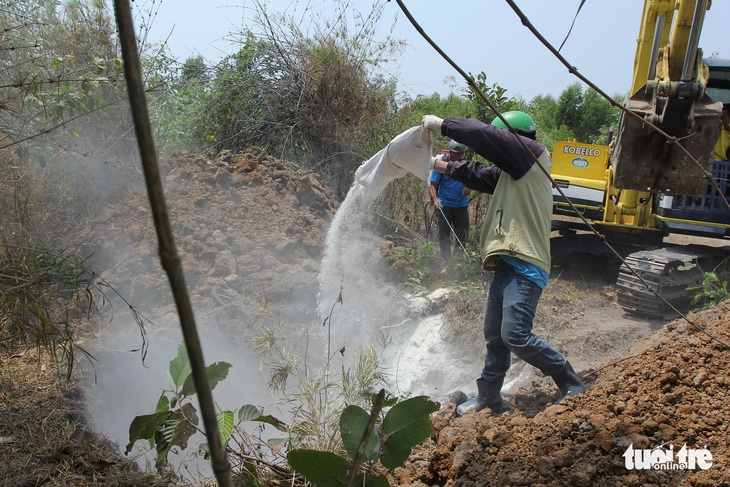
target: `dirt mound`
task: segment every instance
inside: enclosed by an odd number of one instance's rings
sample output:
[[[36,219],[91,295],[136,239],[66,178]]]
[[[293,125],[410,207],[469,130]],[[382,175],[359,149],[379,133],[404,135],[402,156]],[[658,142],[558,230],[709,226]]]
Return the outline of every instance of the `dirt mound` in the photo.
[[[325,238],[339,202],[316,173],[279,160],[255,147],[239,153],[224,152],[210,156],[180,151],[159,160],[169,216],[199,327],[206,320],[225,327],[237,327],[235,338],[241,334],[239,330],[256,319],[264,302],[287,303],[276,308],[280,318],[293,323],[316,311],[317,279]],[[67,383],[50,357],[31,351],[0,356],[0,401],[3,405],[0,421],[0,485],[173,485],[151,474],[129,473],[130,457],[120,456],[118,447],[78,433],[86,430],[89,399],[78,381]],[[86,266],[104,278],[127,302],[151,321],[145,323],[146,331],[173,329],[179,325],[168,282],[158,258],[157,240],[144,183],[141,179],[137,186],[67,232],[67,240],[58,245],[86,258]],[[129,335],[135,347],[140,338],[134,325],[124,323],[125,314],[117,311],[116,293],[109,291],[110,308],[114,317],[110,325],[116,335]],[[106,333],[84,321],[80,326],[79,344],[96,353]],[[118,366],[116,361],[97,363],[91,377]],[[145,379],[138,378],[133,393],[140,402],[146,400],[140,386]],[[116,388],[126,391],[123,381]],[[81,360],[77,371],[87,364]],[[114,385],[106,374],[103,380]]]
[[[454,405],[444,406],[434,420],[436,431],[431,440],[416,449],[407,465],[395,474],[399,485],[474,485],[615,486],[676,485],[716,486],[730,483],[730,442],[727,423],[730,379],[730,331],[727,321],[730,303],[690,316],[697,327],[682,321],[674,321],[654,337],[649,347],[626,359],[607,363],[594,375],[595,381],[585,395],[566,399],[561,405],[553,405],[531,418],[529,412],[536,400],[552,393],[537,389],[520,391],[511,399],[514,411],[496,418],[487,410],[457,418]],[[630,469],[624,454],[630,449],[673,451],[674,455],[664,469]],[[713,466],[706,470],[696,465],[684,469],[678,456],[683,448],[710,451]],[[640,452],[631,458],[639,465],[642,458]]]
[[[290,302],[310,301],[315,298],[318,266],[329,224],[339,202],[316,173],[298,168],[290,163],[278,160],[259,148],[251,148],[236,154],[225,151],[213,158],[184,151],[177,152],[160,160],[160,169],[170,218],[194,308],[205,311],[214,319],[245,318],[247,304],[256,305],[252,296],[266,293],[268,298]],[[168,285],[157,256],[157,242],[144,185],[132,189],[119,203],[105,208],[95,219],[83,223],[75,233],[76,241],[85,243],[79,251],[82,256],[90,255],[88,266],[105,277],[134,305],[154,314],[164,315],[175,312]]]

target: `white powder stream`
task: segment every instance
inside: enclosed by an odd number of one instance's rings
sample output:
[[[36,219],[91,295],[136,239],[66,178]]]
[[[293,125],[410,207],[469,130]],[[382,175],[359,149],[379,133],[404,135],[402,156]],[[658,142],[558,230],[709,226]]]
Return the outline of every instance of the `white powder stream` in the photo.
[[[368,342],[391,343],[381,352],[395,393],[437,397],[449,394],[456,390],[473,391],[483,363],[483,355],[466,354],[442,338],[443,322],[438,303],[449,298],[450,290],[440,289],[427,296],[407,296],[397,287],[387,282],[384,277],[386,262],[377,244],[377,239],[371,227],[368,208],[373,201],[363,186],[355,181],[335,216],[326,239],[326,246],[320,269],[319,311],[323,321],[330,320],[330,357],[345,346],[344,362],[353,355],[357,347]],[[531,371],[526,369],[523,374],[514,367],[503,389],[512,391],[524,383]],[[481,327],[481,323],[474,323],[474,327]],[[341,293],[342,303],[337,302]]]

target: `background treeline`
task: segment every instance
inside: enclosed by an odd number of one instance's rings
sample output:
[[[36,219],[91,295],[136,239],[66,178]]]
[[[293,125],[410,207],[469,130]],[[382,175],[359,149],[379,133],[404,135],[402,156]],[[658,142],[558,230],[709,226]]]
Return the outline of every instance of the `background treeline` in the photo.
[[[385,22],[382,3],[363,13],[354,12],[342,1],[334,0],[331,16],[312,18],[306,25],[256,4],[257,16],[248,30],[230,34],[238,41],[236,50],[222,60],[210,64],[200,56],[182,60],[173,59],[165,45],[152,45],[146,41],[156,13],[154,2],[135,2],[136,25],[148,89],[148,102],[161,154],[180,148],[199,152],[236,151],[256,144],[275,156],[319,172],[342,198],[348,191],[355,169],[400,132],[419,123],[422,115],[477,117],[489,123],[495,116],[464,82],[447,95],[435,93],[409,97],[399,90],[397,81],[382,67],[391,65],[405,46],[404,41],[387,37],[375,41]],[[18,0],[0,10],[0,20],[5,27],[0,34],[0,116],[2,199],[11,211],[2,211],[4,233],[10,224],[27,228],[33,218],[25,210],[54,216],[53,221],[62,226],[69,219],[94,209],[96,203],[122,193],[127,185],[141,182],[127,106],[113,12],[103,0],[71,0],[61,3],[51,0]],[[558,140],[574,137],[584,142],[603,143],[608,129],[617,123],[618,112],[593,91],[574,83],[557,96],[543,95],[527,100],[490,81],[484,71],[473,75],[482,90],[500,110],[520,109],[529,113],[537,123],[540,141],[550,148]],[[446,141],[438,140],[436,150],[444,146]]]

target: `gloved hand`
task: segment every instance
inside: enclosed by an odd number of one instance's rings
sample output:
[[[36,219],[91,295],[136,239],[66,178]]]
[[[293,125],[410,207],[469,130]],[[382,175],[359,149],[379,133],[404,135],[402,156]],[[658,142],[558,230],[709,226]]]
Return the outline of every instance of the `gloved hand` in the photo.
[[[431,158],[430,165],[430,169],[433,170],[436,162],[439,159],[435,156],[432,156]]]
[[[424,115],[422,118],[422,123],[423,127],[432,131],[436,132],[440,134],[441,129],[441,125],[443,121],[443,119],[434,115]]]

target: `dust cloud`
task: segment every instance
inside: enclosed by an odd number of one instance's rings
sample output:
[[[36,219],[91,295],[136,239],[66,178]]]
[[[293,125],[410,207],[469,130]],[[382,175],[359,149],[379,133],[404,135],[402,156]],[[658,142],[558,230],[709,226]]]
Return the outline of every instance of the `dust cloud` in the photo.
[[[234,410],[248,403],[286,421],[288,413],[268,387],[268,367],[276,365],[274,358],[262,354],[257,345],[265,331],[273,331],[297,343],[304,343],[305,330],[317,321],[316,302],[318,264],[327,227],[337,203],[313,173],[301,171],[256,149],[236,155],[224,153],[217,159],[181,152],[159,162],[170,216],[207,364],[224,361],[232,365],[228,377],[213,390],[218,407]],[[128,428],[135,416],[152,413],[163,390],[171,389],[166,372],[183,338],[169,284],[157,256],[157,243],[144,186],[140,184],[72,229],[78,253],[89,256],[88,264],[110,286],[103,318],[89,324],[82,344],[96,359],[84,369],[85,399],[94,428],[124,449],[129,440]],[[142,318],[142,328],[130,316],[130,305]],[[142,345],[148,346],[143,360]]]
[[[312,374],[331,374],[331,379],[359,364],[361,348],[372,347],[383,370],[383,386],[394,394],[409,394],[414,383],[423,394],[423,370],[412,373],[408,370],[415,357],[424,357],[417,367],[422,368],[430,351],[411,349],[404,358],[404,348],[431,308],[429,297],[404,295],[387,277],[387,265],[381,251],[382,240],[374,234],[369,198],[356,183],[341,204],[317,175],[271,157],[262,150],[254,148],[238,154],[223,153],[214,158],[182,151],[159,161],[168,208],[207,364],[222,361],[232,364],[228,377],[212,391],[219,407],[233,410],[250,403],[286,422],[292,415],[287,399],[299,385],[296,370],[286,382],[276,384],[275,374],[290,367],[310,368]],[[157,243],[144,186],[138,185],[73,229],[79,252],[90,254],[89,265],[125,299],[110,293],[106,317],[91,325],[84,344],[97,360],[84,371],[87,404],[94,428],[124,448],[128,442],[128,428],[135,416],[152,413],[163,390],[171,389],[166,373],[182,339],[176,308],[157,255]],[[129,305],[143,317],[142,328],[129,317]],[[429,368],[440,368],[431,355]],[[148,346],[144,360],[139,347]]]

